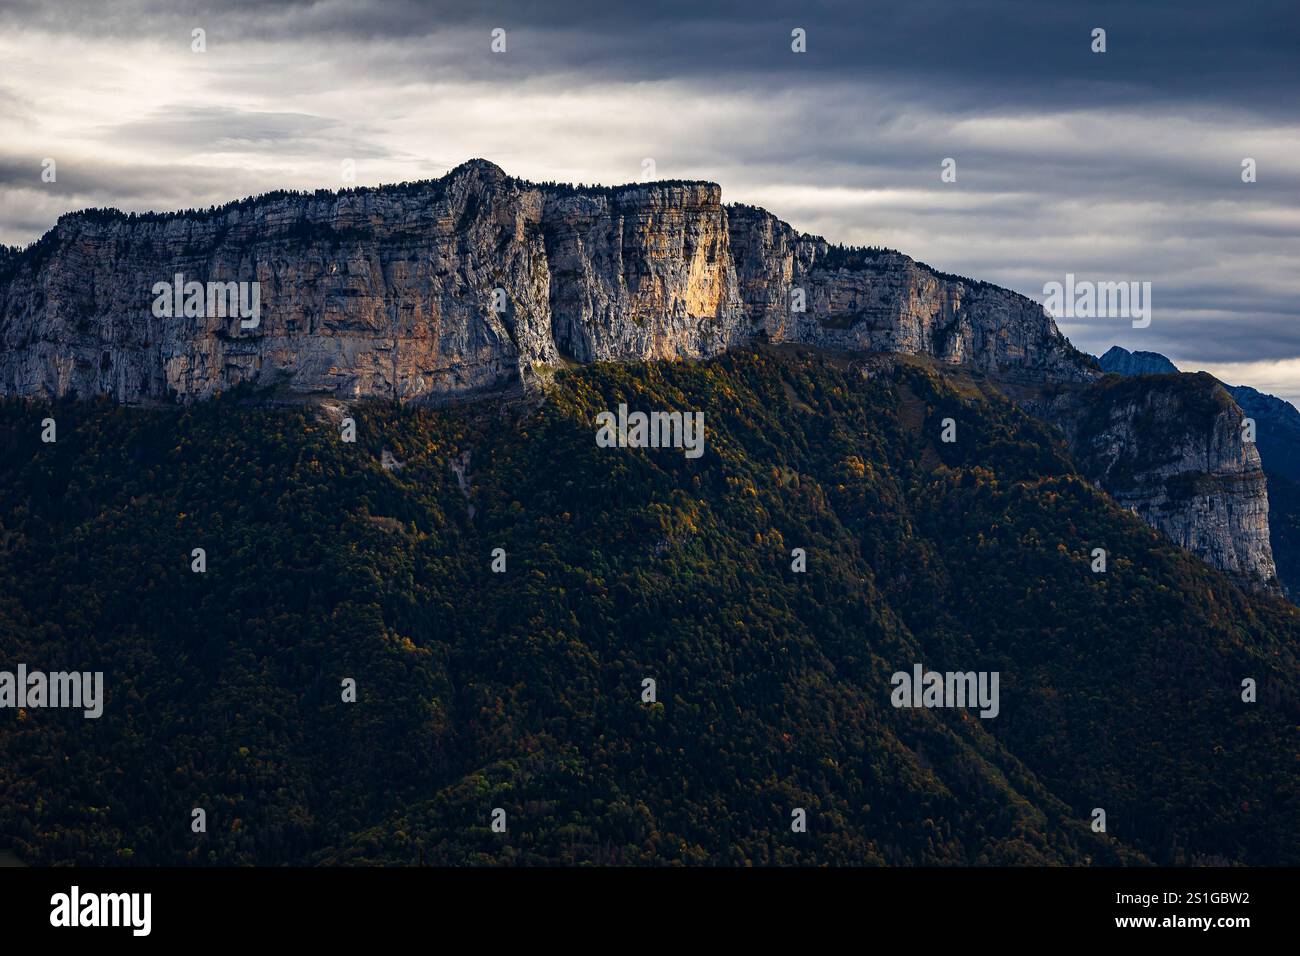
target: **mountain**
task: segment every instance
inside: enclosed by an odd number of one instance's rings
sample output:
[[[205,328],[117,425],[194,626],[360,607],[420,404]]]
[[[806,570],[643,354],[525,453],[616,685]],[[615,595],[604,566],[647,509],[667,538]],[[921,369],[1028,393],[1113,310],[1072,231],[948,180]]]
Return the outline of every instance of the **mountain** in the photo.
[[[272,404],[246,386],[181,408],[131,408],[106,401],[0,401],[0,647],[5,661],[104,671],[107,701],[99,721],[56,709],[0,710],[0,833],[27,863],[754,864],[1297,864],[1300,830],[1294,786],[1300,609],[1267,594],[1250,593],[1147,526],[1084,477],[1060,432],[1023,411],[979,372],[930,359],[781,345],[738,349],[702,362],[595,363],[556,370],[543,402],[442,407],[371,400]],[[1000,675],[999,712],[894,707],[892,675],[916,666]],[[599,447],[595,422],[622,403],[634,410],[698,410],[705,425],[704,451]],[[43,445],[36,422],[56,418],[58,442]],[[340,440],[340,416],[356,420],[356,443]],[[206,809],[207,833],[191,832],[192,809]],[[190,570],[195,547],[206,548],[206,572]],[[807,832],[791,831],[794,810],[806,810]],[[356,680],[356,703],[341,700],[344,679]]]
[[[1271,550],[1276,562],[1277,576],[1289,594],[1300,595],[1300,412],[1290,403],[1247,386],[1224,385],[1224,388],[1240,408],[1244,417],[1252,418],[1256,425],[1256,444],[1262,469],[1267,480],[1267,518]],[[1125,375],[1161,374],[1179,371],[1164,355],[1148,352],[1129,352],[1115,345],[1098,360],[1103,370]],[[1151,382],[1149,387],[1155,389],[1166,388],[1166,384]],[[1225,496],[1223,501],[1232,502],[1233,498]]]
[[[1153,374],[1176,374],[1179,370],[1169,359],[1158,353],[1143,351],[1130,352],[1118,346],[1114,346],[1096,360],[1103,371],[1127,376]]]
[[[723,206],[718,185],[674,181],[612,188],[545,186],[516,181],[492,164],[476,159],[435,181],[312,195],[277,193],[206,211],[138,216],[107,210],[67,215],[33,247],[9,257],[0,273],[0,391],[12,395],[107,395],[123,402],[205,398],[243,382],[281,385],[288,392],[354,397],[461,399],[512,387],[567,358],[576,361],[700,358],[764,337],[771,340],[926,354],[1013,374],[1081,379],[1097,375],[1090,359],[1073,350],[1033,300],[983,283],[943,275],[894,252],[839,249],[799,233],[760,208]],[[188,282],[258,282],[262,315],[254,328],[233,317],[156,317],[154,285],[177,276]],[[794,289],[802,290],[805,312],[794,311]]]
[[[1080,388],[1052,387],[1047,393],[1022,400],[1026,408],[1060,427],[1082,474],[1171,539],[1250,587],[1264,581],[1275,587],[1277,574],[1270,535],[1268,489],[1258,450],[1242,438],[1242,412],[1222,386],[1208,374],[1107,379]]]
[[[244,384],[274,391],[276,397],[374,398],[441,403],[538,394],[555,371],[572,362],[702,359],[762,341],[920,356],[989,376],[1009,389],[1084,388],[1103,374],[1093,359],[1073,349],[1037,302],[987,283],[941,273],[894,251],[839,247],[797,231],[761,208],[724,204],[715,184],[678,181],[611,187],[524,183],[484,160],[473,160],[435,181],[310,194],[278,192],[206,210],[138,215],[100,209],[67,215],[33,246],[0,256],[0,395],[49,398],[106,396],[124,404],[189,403]],[[1145,434],[1178,434],[1182,452],[1116,472],[1105,453],[1080,455],[1092,478],[1128,502],[1151,524],[1253,587],[1274,586],[1264,491],[1255,450],[1223,444],[1231,429],[1207,381],[1199,398],[1146,405],[1131,431],[1141,457],[1160,450]],[[214,285],[243,282],[259,290],[255,320],[203,305]],[[1079,407],[1030,393],[1025,399],[1073,433]],[[1164,421],[1189,409],[1206,409],[1209,417]],[[187,304],[189,283],[200,283],[192,316]],[[1113,450],[1131,465],[1133,451]]]
[[[1255,420],[1257,430],[1256,441],[1265,470],[1271,474],[1281,475],[1294,482],[1300,481],[1300,411],[1291,403],[1248,386],[1222,384],[1245,415]],[[1179,373],[1179,369],[1166,357],[1158,353],[1139,351],[1130,352],[1118,346],[1114,346],[1097,360],[1102,370],[1126,376]]]

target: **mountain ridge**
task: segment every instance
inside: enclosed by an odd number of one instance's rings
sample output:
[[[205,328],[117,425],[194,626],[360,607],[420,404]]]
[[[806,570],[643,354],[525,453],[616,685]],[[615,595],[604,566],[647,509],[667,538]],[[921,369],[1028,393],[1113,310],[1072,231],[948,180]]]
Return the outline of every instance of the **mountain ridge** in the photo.
[[[1179,369],[1162,354],[1146,351],[1129,351],[1119,346],[1112,346],[1108,351],[1098,358],[1098,363],[1104,371],[1124,375],[1151,374],[1167,374],[1178,373]]]
[[[564,363],[702,360],[758,341],[919,356],[1032,388],[1093,384],[1104,374],[1095,360],[1074,348],[1039,302],[988,283],[951,276],[891,250],[835,247],[752,205],[724,205],[718,184],[682,180],[596,188],[527,183],[484,160],[472,160],[437,180],[332,192],[274,192],[208,210],[138,215],[106,210],[67,215],[31,248],[6,256],[0,286],[0,395],[47,398],[104,396],[123,404],[190,403],[247,383],[286,396],[457,403],[515,392],[538,393]],[[1187,448],[1216,448],[1213,461],[1197,453],[1152,465],[1132,499],[1145,518],[1213,563],[1266,587],[1272,579],[1264,492],[1253,449],[1222,446],[1230,427],[1220,408],[1209,418],[1179,424]],[[252,319],[204,306],[203,283],[246,285],[258,289],[259,314]],[[1166,483],[1191,487],[1208,469],[1223,471],[1212,494],[1169,494]],[[193,316],[171,316],[176,283],[200,290]],[[1061,422],[1080,410],[1039,402]],[[1227,509],[1205,509],[1226,494]]]
[[[98,262],[135,254],[131,266],[160,282],[186,264],[203,279],[259,281],[266,313],[253,334],[211,321],[183,335],[152,322],[150,348],[135,359],[153,366],[124,384],[98,372],[92,347],[121,340],[104,332],[109,312],[140,312],[147,300],[138,275],[102,277],[117,295],[111,304],[68,288],[66,301],[29,291],[18,303],[0,302],[9,356],[32,335],[69,368],[51,381],[37,370],[0,367],[0,389],[9,394],[108,394],[125,401],[174,393],[184,401],[245,380],[289,371],[294,389],[410,399],[472,393],[483,379],[458,383],[438,374],[462,364],[469,339],[504,377],[512,364],[523,382],[533,364],[554,364],[559,346],[569,346],[577,360],[702,357],[763,334],[774,340],[835,340],[851,347],[918,352],[1005,369],[1040,366],[1066,378],[1092,374],[1091,359],[1071,348],[1037,303],[1012,291],[948,275],[891,250],[837,250],[820,237],[804,234],[756,206],[723,206],[717,184],[683,180],[593,188],[528,183],[476,159],[435,180],[338,192],[274,192],[205,210],[131,215],[109,210],[68,214],[33,246],[8,257],[6,299],[12,300],[15,284],[86,246]],[[327,296],[356,292],[332,277],[348,264],[330,257],[367,241],[363,252],[383,268],[429,253],[454,281],[441,274],[381,275],[367,319],[389,337],[388,350],[414,352],[410,368],[382,376],[342,348],[327,353],[336,374],[301,373],[304,311],[325,312],[325,302],[294,297],[310,284]],[[305,254],[330,259],[337,272],[313,276],[277,276],[276,255]],[[340,338],[357,332],[355,318],[343,308],[320,316],[316,329]],[[92,324],[101,335],[75,344],[65,328],[40,328],[40,319],[66,322],[75,318]],[[206,350],[217,370],[192,381],[193,352]],[[413,328],[403,329],[398,317],[377,315],[378,307],[413,310]],[[419,339],[430,332],[457,339],[422,352]],[[874,296],[863,274],[893,282]],[[248,363],[236,358],[251,340],[262,344]],[[695,257],[661,269],[667,252]],[[244,344],[212,347],[209,340],[223,334]],[[626,327],[623,318],[651,326],[649,336]],[[495,288],[504,290],[508,306],[487,301]],[[801,287],[804,312],[785,300]],[[242,246],[228,249],[232,232]],[[457,232],[466,242],[444,242]],[[467,294],[480,300],[463,309]],[[636,296],[645,283],[658,287]],[[848,255],[856,268],[841,268]]]
[[[522,186],[560,194],[587,193],[599,195],[612,195],[653,186],[667,187],[698,186],[721,190],[721,185],[713,180],[685,179],[638,181],[609,185],[530,180],[509,175],[497,164],[482,158],[473,158],[455,166],[440,177],[331,189],[322,187],[314,190],[273,190],[205,207],[190,207],[172,210],[130,212],[114,207],[89,207],[64,213],[57,218],[55,227],[36,239],[23,245],[0,245],[0,278],[8,265],[16,266],[66,220],[107,220],[122,219],[134,222],[163,222],[179,218],[210,217],[279,199],[306,199],[326,197],[356,196],[382,192],[414,192],[437,187],[446,180],[464,171],[480,170]],[[943,270],[889,247],[832,245],[822,234],[800,233],[806,239],[825,243],[834,250],[849,255],[890,255],[906,257],[937,278],[967,284],[974,287],[1002,288],[988,281]],[[771,216],[764,207],[738,201],[721,204],[725,209]]]

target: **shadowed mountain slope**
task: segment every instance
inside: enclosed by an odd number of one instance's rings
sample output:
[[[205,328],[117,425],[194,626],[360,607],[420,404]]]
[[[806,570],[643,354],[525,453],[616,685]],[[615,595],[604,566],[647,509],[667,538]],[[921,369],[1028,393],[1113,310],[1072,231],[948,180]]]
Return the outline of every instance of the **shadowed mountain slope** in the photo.
[[[340,407],[269,407],[239,393],[179,410],[132,410],[104,403],[0,404],[0,650],[32,667],[104,670],[108,702],[99,721],[57,710],[0,711],[0,831],[27,862],[760,863],[1295,863],[1300,834],[1294,782],[1298,610],[1276,598],[1250,594],[1160,536],[1082,479],[1057,434],[1003,400],[915,361],[802,352],[788,348],[738,351],[703,363],[595,364],[558,372],[544,405],[441,410],[356,402],[357,443],[339,440]],[[934,670],[1000,672],[1000,713],[984,720],[973,710],[892,707],[890,675],[919,663]],[[625,402],[631,409],[704,412],[706,452],[597,447],[594,416]],[[58,444],[42,445],[32,421],[58,419]],[[190,832],[191,808],[207,808],[208,833]],[[207,572],[189,570],[193,548],[206,548]],[[1107,833],[1089,830],[1093,808],[1106,810]],[[791,832],[793,809],[807,810],[807,833]],[[343,679],[356,680],[358,702],[341,701]],[[793,548],[806,549],[807,572],[792,572]],[[1257,682],[1258,702],[1242,702],[1243,679]],[[505,810],[506,833],[490,831],[493,809]],[[945,418],[955,421],[956,442],[939,441]],[[1091,570],[1096,547],[1109,555],[1105,573]],[[505,572],[491,571],[495,548],[505,551]]]

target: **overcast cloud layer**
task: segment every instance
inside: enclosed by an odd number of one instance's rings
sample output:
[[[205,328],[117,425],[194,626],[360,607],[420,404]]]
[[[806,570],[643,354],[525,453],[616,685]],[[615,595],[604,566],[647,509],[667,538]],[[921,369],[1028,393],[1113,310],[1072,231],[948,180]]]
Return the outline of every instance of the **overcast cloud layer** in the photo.
[[[1295,3],[1075,3],[896,0],[888,4],[644,3],[189,2],[7,1],[0,19],[0,243],[30,243],[67,211],[96,205],[141,210],[205,206],[276,188],[341,188],[343,161],[354,160],[358,185],[435,177],[478,155],[525,179],[612,183],[637,180],[645,158],[654,158],[658,177],[716,180],[726,200],[762,205],[797,227],[840,242],[892,246],[943,270],[990,280],[1042,300],[1043,284],[1073,273],[1078,279],[1151,281],[1154,310],[1150,327],[1136,330],[1124,319],[1062,320],[1061,327],[1078,347],[1097,353],[1113,344],[1162,352],[1179,364],[1300,401],[1300,6]],[[1107,29],[1107,53],[1090,52],[1092,28]],[[807,30],[807,54],[791,53],[790,33]],[[506,53],[490,52],[490,30],[506,30]],[[57,183],[41,182],[42,159],[57,160]],[[940,182],[940,162],[957,160],[957,182]],[[1241,162],[1256,159],[1258,182],[1242,183]],[[206,30],[207,53],[191,52],[193,29]]]

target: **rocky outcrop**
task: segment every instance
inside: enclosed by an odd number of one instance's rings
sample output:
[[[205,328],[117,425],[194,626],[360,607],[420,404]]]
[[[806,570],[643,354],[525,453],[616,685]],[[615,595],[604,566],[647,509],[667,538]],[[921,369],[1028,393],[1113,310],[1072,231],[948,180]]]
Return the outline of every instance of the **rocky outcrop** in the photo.
[[[897,253],[845,253],[752,207],[725,207],[716,184],[676,182],[590,189],[537,185],[515,180],[490,163],[473,160],[438,181],[333,193],[273,194],[205,211],[137,216],[99,210],[69,215],[32,248],[0,259],[0,392],[11,395],[108,395],[122,402],[201,399],[245,381],[340,397],[455,399],[528,383],[530,371],[560,362],[707,357],[763,334],[773,340],[912,352],[1013,374],[1089,377],[1091,361],[1074,351],[1037,304],[1008,290],[940,274]],[[258,282],[261,316],[255,328],[222,316],[160,317],[153,315],[154,286],[179,274],[188,282]]]
[[[1243,441],[1242,411],[1219,382],[1206,373],[1143,378],[1108,378],[1085,387],[1057,390],[1049,400],[1031,403],[1031,410],[1061,426],[1073,457],[1084,473],[1123,506],[1129,508],[1168,537],[1251,588],[1276,588],[1276,573],[1269,535],[1269,507],[1266,480],[1255,443]]]
[[[335,194],[267,196],[206,212],[137,216],[93,212],[66,216],[36,246],[11,261],[0,284],[0,391],[22,395],[107,394],[122,402],[203,398],[245,381],[337,396],[454,397],[496,389],[519,381],[521,363],[557,359],[549,322],[550,281],[541,229],[542,197],[522,191],[495,168],[482,163],[436,183]],[[246,329],[238,318],[154,316],[154,283],[171,282],[177,273],[187,280],[259,282],[261,313],[257,327]],[[493,310],[493,289],[502,288],[506,311]]]
[[[891,352],[929,356],[944,362],[969,366],[1007,378],[1067,380],[1087,380],[1097,374],[1090,360],[1072,348],[1036,301],[991,284],[940,273],[893,250],[833,248],[820,238],[801,235],[760,208],[739,206],[731,208],[730,227],[740,290],[751,326],[774,342],[788,341],[856,350]],[[804,310],[794,308],[794,297],[802,293]]]
[[[1281,476],[1300,483],[1300,412],[1289,402],[1251,387],[1221,383],[1245,415],[1256,422],[1256,441],[1263,468],[1267,474]],[[1165,356],[1155,352],[1130,351],[1114,346],[1097,360],[1103,371],[1124,375],[1161,374],[1177,373],[1179,369]]]
[[[1257,451],[1262,475],[1249,471],[1249,479],[1238,486],[1237,493],[1229,497],[1230,488],[1221,489],[1222,508],[1212,509],[1210,524],[1218,512],[1250,513],[1244,534],[1236,534],[1231,551],[1254,553],[1254,559],[1243,563],[1260,567],[1265,574],[1270,561],[1276,564],[1277,578],[1283,590],[1293,598],[1300,593],[1300,493],[1300,414],[1292,404],[1247,386],[1222,385],[1245,416],[1255,422],[1255,441],[1251,450]],[[1115,345],[1098,359],[1103,370],[1127,376],[1178,373],[1177,367],[1165,356],[1151,352],[1130,352]],[[1267,509],[1268,553],[1266,557],[1257,529],[1257,514],[1262,507]],[[1215,543],[1203,556],[1213,561],[1215,552],[1225,551],[1208,529],[1203,533]],[[1263,480],[1268,486],[1267,496],[1257,489]]]
[[[664,359],[715,354],[751,338],[736,282],[736,268],[729,246],[727,215],[716,184],[688,183],[546,196],[543,209],[546,256],[550,272],[549,322],[558,351],[578,361]]]

